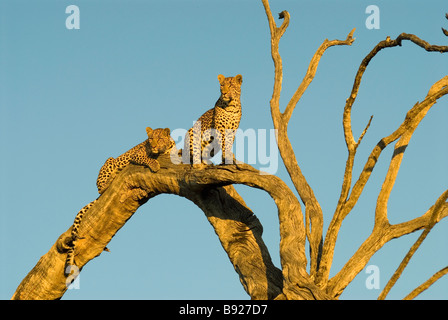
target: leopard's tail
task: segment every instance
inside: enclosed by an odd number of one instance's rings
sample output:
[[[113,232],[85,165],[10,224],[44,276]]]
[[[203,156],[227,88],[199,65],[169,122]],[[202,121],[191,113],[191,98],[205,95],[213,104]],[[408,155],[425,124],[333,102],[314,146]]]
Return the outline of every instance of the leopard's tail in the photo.
[[[72,270],[76,265],[74,261],[76,242],[79,238],[79,230],[82,220],[83,216],[93,205],[98,199],[96,199],[88,204],[79,211],[75,218],[71,231],[71,241],[70,241],[65,264],[64,273],[66,277],[70,275]]]

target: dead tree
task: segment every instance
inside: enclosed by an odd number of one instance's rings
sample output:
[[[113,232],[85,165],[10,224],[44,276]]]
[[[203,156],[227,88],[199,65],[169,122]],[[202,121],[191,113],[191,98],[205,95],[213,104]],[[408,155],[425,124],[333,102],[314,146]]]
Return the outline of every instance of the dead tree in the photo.
[[[430,86],[427,95],[407,112],[404,121],[389,135],[380,139],[371,152],[358,178],[354,180],[352,172],[357,149],[370,126],[372,117],[357,140],[352,134],[351,112],[365,71],[369,63],[381,50],[401,46],[402,41],[410,41],[424,50],[447,53],[448,47],[429,44],[415,35],[402,33],[395,39],[388,38],[378,43],[360,64],[354,83],[343,110],[343,126],[348,155],[339,200],[328,229],[323,234],[323,215],[321,207],[311,187],[302,172],[287,133],[287,127],[295,107],[314,78],[321,57],[331,46],[352,45],[354,28],[344,40],[325,40],[313,56],[303,80],[282,113],[279,104],[283,73],[281,57],[279,53],[279,41],[289,25],[290,16],[287,11],[280,12],[279,18],[284,20],[280,26],[276,25],[267,0],[262,0],[268,20],[271,37],[271,51],[275,69],[275,80],[270,106],[274,127],[278,131],[277,142],[281,157],[305,210],[303,215],[299,200],[283,181],[275,176],[263,175],[248,164],[209,166],[203,169],[194,169],[189,165],[173,164],[168,156],[160,157],[161,170],[155,173],[142,166],[129,165],[115,178],[111,185],[84,217],[80,232],[84,236],[77,246],[76,260],[80,269],[92,259],[99,256],[110,240],[140,206],[159,194],[166,193],[178,195],[193,202],[203,211],[213,228],[236,271],[245,290],[252,299],[337,299],[347,286],[366,265],[371,257],[389,241],[422,229],[422,234],[411,248],[378,298],[383,299],[401,275],[409,260],[431,230],[440,220],[448,216],[448,190],[442,193],[428,210],[419,217],[402,223],[391,224],[388,219],[387,204],[407,146],[416,128],[437,101],[448,93],[448,75]],[[333,260],[335,245],[342,222],[350,213],[361,195],[383,150],[394,142],[394,152],[376,203],[374,228],[368,237],[337,274],[330,278],[330,270]],[[59,243],[71,235],[68,228],[23,280],[13,295],[13,299],[59,299],[64,293],[70,280],[64,276],[65,254],[58,250]],[[280,233],[281,270],[274,266],[267,248],[262,239],[262,225],[233,187],[234,184],[242,184],[266,191],[277,205]],[[446,266],[409,294],[405,299],[412,299],[448,272]],[[306,256],[306,240],[310,246],[310,262]]]

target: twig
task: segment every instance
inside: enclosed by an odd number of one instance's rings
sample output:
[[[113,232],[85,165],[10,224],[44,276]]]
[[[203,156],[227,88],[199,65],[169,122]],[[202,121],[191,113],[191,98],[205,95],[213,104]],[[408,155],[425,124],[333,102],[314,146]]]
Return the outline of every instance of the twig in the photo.
[[[296,91],[287,105],[285,110],[282,116],[282,120],[287,122],[289,121],[293,111],[304,93],[314,78],[321,58],[327,49],[333,46],[346,45],[352,45],[355,39],[353,35],[356,29],[354,28],[347,36],[345,40],[339,40],[335,39],[330,41],[326,38],[317,50],[310,61],[308,69],[301,83]]]
[[[442,32],[443,32],[445,36],[448,36],[448,30],[447,30],[442,27]],[[448,13],[446,14],[445,15],[446,19],[448,20]]]
[[[373,118],[373,115],[372,115],[369,120],[368,123],[363,131],[360,136],[357,143],[356,144],[356,149],[359,146],[363,138],[367,131],[370,126],[371,122]]]

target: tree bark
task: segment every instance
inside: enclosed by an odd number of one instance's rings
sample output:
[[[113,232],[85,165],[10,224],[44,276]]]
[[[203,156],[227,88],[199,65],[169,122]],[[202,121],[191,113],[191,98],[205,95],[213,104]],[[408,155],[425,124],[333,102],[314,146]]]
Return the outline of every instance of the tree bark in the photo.
[[[448,190],[444,192],[428,211],[416,219],[393,225],[388,222],[387,204],[406,148],[417,126],[439,99],[448,94],[448,75],[433,84],[424,100],[415,104],[408,112],[402,124],[390,135],[381,139],[371,152],[359,177],[352,187],[352,172],[357,148],[371,124],[372,117],[356,142],[351,127],[351,110],[356,98],[363,74],[372,58],[384,48],[399,46],[403,40],[409,40],[427,51],[448,52],[448,46],[431,45],[414,35],[402,33],[395,40],[387,39],[378,43],[362,62],[357,72],[352,90],[343,111],[343,126],[348,154],[339,200],[323,242],[323,213],[311,187],[302,173],[287,134],[288,123],[296,105],[314,77],[321,57],[328,47],[339,45],[351,45],[354,41],[352,29],[345,40],[325,40],[313,56],[304,79],[282,113],[279,106],[283,75],[281,58],[278,49],[279,41],[289,25],[290,15],[286,10],[278,16],[284,20],[280,27],[276,26],[267,0],[262,0],[267,15],[271,36],[271,51],[275,69],[273,94],[270,104],[280,154],[296,190],[305,207],[305,218],[298,199],[282,180],[275,176],[264,174],[246,164],[215,166],[208,166],[202,169],[195,169],[188,165],[174,164],[168,155],[157,158],[162,168],[155,174],[143,166],[129,165],[117,175],[109,187],[84,216],[79,231],[81,238],[76,244],[75,261],[80,269],[92,259],[100,255],[111,239],[141,205],[161,193],[175,194],[187,198],[201,208],[213,228],[237,273],[244,288],[252,299],[337,299],[348,285],[365,266],[373,255],[392,239],[423,229],[423,233],[404,259],[380,298],[384,297],[400,276],[410,259],[435,224],[448,215]],[[377,200],[374,230],[337,274],[330,279],[329,275],[339,230],[344,220],[356,204],[383,150],[395,140],[394,153]],[[64,294],[71,279],[64,276],[67,242],[70,237],[71,227],[61,236],[24,279],[13,295],[12,299],[59,299]],[[234,188],[232,184],[242,184],[263,190],[268,193],[277,205],[280,231],[280,246],[281,270],[274,266],[267,248],[262,239],[262,225]],[[445,267],[405,298],[413,298],[448,272]],[[307,261],[305,250],[307,237],[310,244],[310,273],[307,272]]]
[[[281,245],[285,254],[296,256],[297,244],[304,241],[303,233],[293,232],[298,222],[300,207],[296,201],[291,202],[291,192],[286,192],[287,186],[278,178],[261,174],[248,165],[239,165],[239,170],[235,165],[215,166],[200,170],[193,169],[188,165],[173,165],[168,157],[158,159],[163,169],[155,174],[145,167],[134,165],[127,166],[114,180],[111,185],[84,216],[79,232],[82,239],[77,242],[75,261],[80,270],[92,259],[100,255],[111,239],[142,204],[161,193],[177,194],[190,200],[200,207],[213,227],[240,278],[242,285],[252,299],[283,299],[283,272],[274,266],[267,248],[262,239],[262,226],[257,218],[230,184],[241,183],[264,189],[273,197],[279,208],[279,218],[286,221],[282,223],[283,241]],[[14,299],[60,299],[67,289],[67,280],[63,274],[66,253],[62,251],[63,244],[70,235],[70,227],[55,243],[23,280],[12,297]],[[301,253],[299,262],[303,264],[303,271],[306,266],[305,252]],[[286,261],[284,270],[300,270]]]

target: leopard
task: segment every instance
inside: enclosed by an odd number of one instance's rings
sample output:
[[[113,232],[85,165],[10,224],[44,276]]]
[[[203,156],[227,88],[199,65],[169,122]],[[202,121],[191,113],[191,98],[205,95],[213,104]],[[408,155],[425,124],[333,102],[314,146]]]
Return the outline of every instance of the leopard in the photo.
[[[156,159],[161,155],[170,153],[175,146],[175,141],[170,137],[170,128],[163,128],[153,129],[147,126],[146,131],[148,139],[135,146],[123,154],[116,158],[110,157],[104,163],[99,172],[96,184],[99,194],[102,195],[108,188],[119,172],[129,164],[134,164],[146,166],[154,173],[160,170],[160,164]],[[79,229],[84,215],[97,201],[99,197],[88,204],[79,211],[74,220],[71,230],[71,234],[68,243],[67,255],[64,272],[66,276],[70,275],[74,266],[76,266],[74,259],[76,243],[77,239],[82,239],[79,235]],[[106,247],[105,251],[109,251]]]
[[[232,145],[242,116],[241,99],[242,74],[239,74],[233,77],[229,77],[219,74],[218,79],[220,86],[220,96],[216,102],[214,107],[205,112],[194,124],[192,128],[190,128],[185,136],[182,158],[183,162],[193,164],[193,166],[200,167],[211,163],[210,159],[221,150],[222,152],[222,164],[228,164],[237,163],[234,155],[232,152]]]
[[[141,165],[144,165],[150,168],[152,172],[157,172],[160,168],[160,164],[155,158],[162,154],[167,153],[174,147],[174,141],[171,137],[169,128],[152,130],[149,126],[146,129],[148,139],[137,145],[115,159],[111,157],[107,159],[101,168],[96,183],[99,194],[103,194],[118,173],[126,166],[130,163]]]

